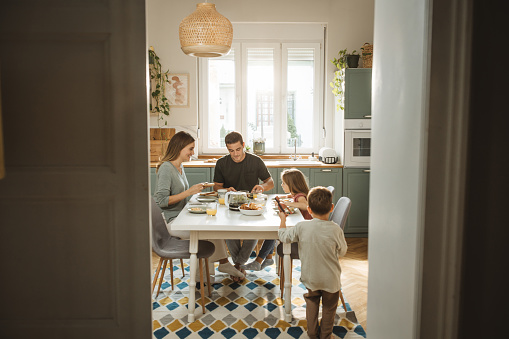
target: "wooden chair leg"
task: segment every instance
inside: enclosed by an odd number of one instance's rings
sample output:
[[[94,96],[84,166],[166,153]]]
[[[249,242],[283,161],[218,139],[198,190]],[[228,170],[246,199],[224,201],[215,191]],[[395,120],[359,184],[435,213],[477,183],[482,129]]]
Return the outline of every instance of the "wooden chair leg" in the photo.
[[[203,259],[199,259],[200,280],[200,285],[201,283],[200,289],[202,304],[202,310],[204,314],[205,312],[205,305],[204,292],[204,288],[203,269]]]
[[[164,275],[164,271],[165,272],[168,260],[166,259],[165,259],[163,264],[163,268],[161,274],[159,282],[158,291],[157,289],[156,297],[159,294],[160,290]]]
[[[207,279],[208,295],[210,298],[211,294],[211,287],[210,280],[209,263],[208,258],[205,258],[206,273]]]
[[[182,274],[183,279],[185,276],[184,266],[183,259],[180,259]]]
[[[170,266],[171,282],[171,286],[173,292],[174,289],[174,281],[173,270],[173,266],[172,259],[168,260],[170,261]]]
[[[158,275],[159,277],[160,270],[163,260],[163,258],[160,258],[159,261],[157,268],[154,274],[154,278],[153,280],[151,293],[153,294],[154,289],[157,281]]]
[[[339,295],[344,309],[346,313],[347,312],[347,308],[345,303],[343,295],[341,290],[339,290]]]

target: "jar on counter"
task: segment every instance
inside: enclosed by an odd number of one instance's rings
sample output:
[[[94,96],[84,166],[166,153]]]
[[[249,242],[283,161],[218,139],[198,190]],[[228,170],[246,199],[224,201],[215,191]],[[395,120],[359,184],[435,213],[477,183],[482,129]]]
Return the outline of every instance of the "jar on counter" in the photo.
[[[265,152],[265,142],[263,141],[253,141],[253,153],[257,155],[263,155]]]

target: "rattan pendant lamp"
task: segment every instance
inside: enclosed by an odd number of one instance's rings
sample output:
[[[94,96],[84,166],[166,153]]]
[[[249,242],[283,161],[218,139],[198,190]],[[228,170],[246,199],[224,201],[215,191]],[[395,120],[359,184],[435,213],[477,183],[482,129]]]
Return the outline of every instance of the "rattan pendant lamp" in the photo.
[[[231,22],[225,17],[216,11],[215,5],[210,3],[199,3],[193,13],[182,20],[179,26],[179,35],[182,51],[188,55],[198,57],[218,57],[228,54],[230,50],[233,36],[233,28]]]

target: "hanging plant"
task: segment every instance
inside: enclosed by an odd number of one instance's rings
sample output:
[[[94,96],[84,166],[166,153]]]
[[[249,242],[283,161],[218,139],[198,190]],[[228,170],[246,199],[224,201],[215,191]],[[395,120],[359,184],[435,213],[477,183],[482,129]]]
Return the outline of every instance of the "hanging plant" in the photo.
[[[348,68],[347,60],[347,56],[353,55],[357,55],[355,50],[351,53],[347,53],[347,49],[343,49],[338,52],[338,57],[331,60],[330,61],[335,65],[337,69],[334,73],[334,77],[330,85],[332,88],[332,92],[338,99],[337,109],[344,110],[344,87],[345,69]]]
[[[149,52],[149,63],[151,86],[151,91],[150,112],[159,115],[158,123],[158,127],[161,120],[164,120],[163,115],[169,116],[170,112],[170,107],[168,99],[165,95],[165,91],[166,85],[170,83],[169,78],[169,70],[163,72],[159,57],[157,55],[152,47],[150,47]],[[165,126],[167,123],[165,120]]]

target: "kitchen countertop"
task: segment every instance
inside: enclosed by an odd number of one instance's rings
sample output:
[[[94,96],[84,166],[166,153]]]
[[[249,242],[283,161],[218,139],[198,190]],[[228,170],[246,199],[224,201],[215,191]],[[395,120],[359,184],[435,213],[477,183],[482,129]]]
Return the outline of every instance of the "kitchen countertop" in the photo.
[[[325,164],[319,161],[300,160],[294,161],[288,159],[278,160],[268,160],[264,161],[268,168],[286,168],[291,167],[314,168],[343,168],[343,164]],[[215,162],[209,162],[206,160],[194,160],[196,161],[184,162],[184,167],[189,168],[211,167],[215,167]],[[151,162],[149,167],[156,167],[157,162]]]

